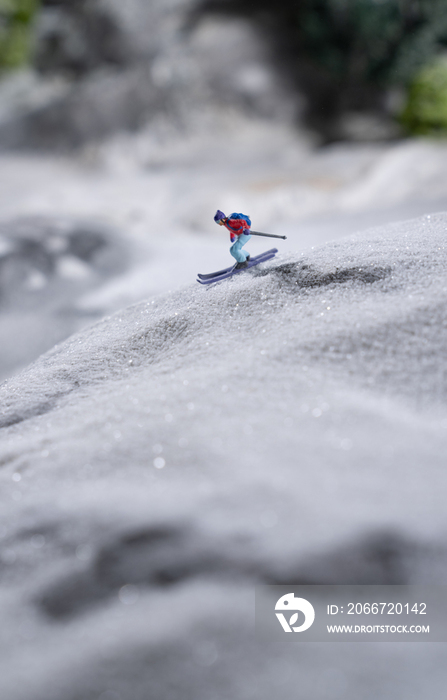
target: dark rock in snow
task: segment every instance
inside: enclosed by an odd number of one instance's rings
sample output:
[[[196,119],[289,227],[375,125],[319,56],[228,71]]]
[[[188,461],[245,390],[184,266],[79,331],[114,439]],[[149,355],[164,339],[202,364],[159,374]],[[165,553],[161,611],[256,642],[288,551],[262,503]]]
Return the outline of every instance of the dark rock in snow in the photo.
[[[116,66],[126,65],[131,59],[132,46],[126,34],[120,27],[118,22],[102,3],[83,0],[66,3],[49,0],[42,3],[43,7],[36,23],[34,41],[34,65],[41,74],[63,72],[79,77],[105,64]]]

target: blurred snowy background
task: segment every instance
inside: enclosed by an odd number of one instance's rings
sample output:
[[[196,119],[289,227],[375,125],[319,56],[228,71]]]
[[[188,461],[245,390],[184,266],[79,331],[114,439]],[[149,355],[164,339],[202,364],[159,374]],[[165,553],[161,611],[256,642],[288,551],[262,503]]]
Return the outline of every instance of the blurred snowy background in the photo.
[[[445,532],[443,466],[445,459],[444,238],[447,203],[447,14],[445,0],[64,0],[0,0],[0,355],[3,499],[1,524],[3,695],[8,700],[96,700],[295,698],[302,700],[420,698],[429,674],[431,699],[445,697],[444,648],[428,645],[323,647],[282,651],[253,642],[248,610],[256,582],[436,582],[445,580]],[[212,221],[216,209],[249,213],[255,229],[285,235],[278,265],[207,292],[194,282],[196,274],[230,265],[227,236]],[[264,239],[251,239],[252,253],[265,249]],[[421,215],[417,223],[389,225]]]
[[[215,209],[248,212],[255,228],[289,236],[280,250],[299,250],[369,226],[447,208],[447,147],[443,142],[408,139],[408,123],[438,134],[445,126],[442,62],[447,33],[442,2],[296,1],[239,3],[191,0],[43,0],[2,0],[0,7],[0,64],[4,67],[0,84],[0,333],[0,377],[9,376],[59,340],[105,313],[191,281],[197,272],[218,269],[228,263],[227,238],[211,221]],[[410,100],[423,70],[434,61],[442,61],[437,75],[438,99]],[[251,243],[255,253],[263,249],[262,239]],[[418,118],[420,103],[430,115]]]

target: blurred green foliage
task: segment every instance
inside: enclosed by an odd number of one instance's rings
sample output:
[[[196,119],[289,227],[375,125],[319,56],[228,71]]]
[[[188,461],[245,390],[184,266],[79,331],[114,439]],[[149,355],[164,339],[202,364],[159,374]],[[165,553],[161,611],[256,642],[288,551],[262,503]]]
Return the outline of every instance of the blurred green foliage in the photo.
[[[284,5],[292,11],[291,24],[301,51],[326,70],[336,79],[344,82],[355,81],[384,84],[406,84],[419,68],[430,60],[447,41],[447,0],[285,0]]]
[[[362,111],[387,112],[390,103],[386,100],[392,88],[407,90],[420,70],[447,48],[447,0],[204,0],[204,11],[244,15],[258,22],[266,36],[271,36],[276,57],[308,99],[308,118],[310,123],[330,134],[331,124],[335,123],[337,116],[350,111]],[[436,108],[441,108],[440,101]]]
[[[356,79],[367,82],[400,83],[408,81],[416,71],[436,54],[442,44],[447,45],[447,0],[203,0],[202,7],[205,11],[211,11],[245,15],[261,21],[267,31],[276,32],[278,43],[297,56],[306,58],[338,80],[348,82]]]
[[[407,102],[400,119],[403,126],[409,133],[417,135],[432,135],[447,136],[447,56],[442,55],[417,73],[409,88]]]
[[[0,71],[6,70],[18,67],[24,64],[28,59],[30,44],[30,26],[35,13],[39,4],[39,0],[0,0]]]

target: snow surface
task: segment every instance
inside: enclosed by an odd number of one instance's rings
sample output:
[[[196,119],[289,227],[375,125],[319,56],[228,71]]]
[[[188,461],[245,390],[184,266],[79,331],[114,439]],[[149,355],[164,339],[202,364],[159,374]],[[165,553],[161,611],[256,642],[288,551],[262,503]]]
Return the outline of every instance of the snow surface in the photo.
[[[119,231],[122,250],[129,261],[124,271],[105,280],[92,265],[67,299],[68,286],[64,283],[64,304],[58,293],[50,307],[31,292],[24,306],[0,307],[0,380],[11,375],[56,343],[90,322],[128,305],[182,287],[193,279],[196,273],[225,267],[231,260],[227,252],[228,238],[211,220],[216,208],[248,212],[257,230],[287,235],[287,240],[278,242],[281,252],[305,251],[313,246],[377,225],[447,209],[447,144],[427,141],[406,141],[394,144],[339,145],[315,151],[307,138],[285,126],[204,110],[195,128],[187,135],[162,121],[133,136],[119,135],[100,146],[91,146],[77,159],[0,154],[0,206],[2,231],[18,218],[45,219],[49,228],[59,226],[59,222],[77,222],[110,231],[113,241]],[[252,238],[250,250],[256,254],[265,249],[266,239]],[[46,291],[55,289],[55,280],[46,280]],[[0,265],[3,243],[0,231]]]
[[[134,304],[77,333],[0,386],[1,461],[1,564],[0,695],[11,700],[271,699],[354,700],[443,698],[445,693],[445,646],[440,644],[280,645],[256,640],[253,629],[254,585],[305,581],[309,583],[447,583],[445,490],[447,436],[446,385],[447,213],[438,213],[340,238],[301,253],[289,250],[264,265],[208,288],[178,278],[179,289]],[[352,184],[343,207],[362,195]],[[373,196],[386,199],[387,189],[382,184]],[[273,222],[274,206],[264,221]]]

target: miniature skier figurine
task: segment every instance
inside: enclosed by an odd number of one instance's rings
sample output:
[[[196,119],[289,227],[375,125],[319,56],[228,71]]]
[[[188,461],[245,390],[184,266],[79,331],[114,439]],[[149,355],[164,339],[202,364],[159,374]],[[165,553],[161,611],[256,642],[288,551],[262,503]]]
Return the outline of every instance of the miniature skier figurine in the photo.
[[[230,248],[230,253],[236,260],[235,270],[239,270],[247,267],[250,256],[247,251],[242,250],[243,246],[250,240],[251,236],[250,231],[251,225],[251,221],[249,217],[240,213],[233,213],[228,217],[218,209],[214,217],[214,221],[221,226],[225,226],[229,231],[232,244]]]
[[[225,226],[229,231],[232,244],[230,251],[231,255],[236,259],[236,264],[219,271],[205,274],[198,274],[198,283],[205,285],[221,281],[241,272],[241,270],[247,269],[268,261],[275,257],[278,251],[275,247],[252,257],[251,258],[247,251],[242,250],[243,246],[249,241],[252,235],[264,237],[286,239],[286,236],[259,232],[251,230],[251,221],[249,217],[240,213],[232,213],[229,217],[225,217],[225,215],[222,211],[218,210],[214,217],[214,221],[221,226]]]

